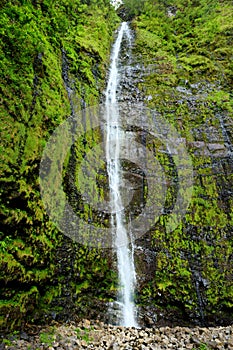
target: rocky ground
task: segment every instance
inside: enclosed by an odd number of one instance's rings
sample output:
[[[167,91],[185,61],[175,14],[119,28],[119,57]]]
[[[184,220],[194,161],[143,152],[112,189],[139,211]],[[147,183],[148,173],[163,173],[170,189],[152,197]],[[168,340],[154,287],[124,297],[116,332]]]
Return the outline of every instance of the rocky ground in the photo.
[[[90,322],[88,319],[81,322],[64,325],[54,324],[49,327],[41,329],[33,335],[32,332],[16,334],[7,337],[7,339],[2,338],[1,350],[6,349],[11,350],[15,349],[30,350],[48,350],[99,349],[119,349],[136,350],[149,349],[153,350],[168,349],[197,349],[201,350],[220,349],[233,349],[233,326],[221,327],[209,327],[211,328],[199,327],[190,328],[188,327],[166,327],[140,328],[139,329],[108,325],[101,322]]]

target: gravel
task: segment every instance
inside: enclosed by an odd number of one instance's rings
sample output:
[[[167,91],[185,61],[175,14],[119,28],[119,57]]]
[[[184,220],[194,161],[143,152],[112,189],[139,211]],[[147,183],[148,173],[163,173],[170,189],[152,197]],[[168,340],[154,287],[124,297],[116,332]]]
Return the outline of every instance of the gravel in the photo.
[[[23,332],[17,335],[12,335],[5,338],[0,346],[0,350],[6,349],[11,350],[15,349],[32,350],[41,350],[45,349],[50,350],[97,349],[101,350],[105,349],[122,350],[120,349],[137,350],[184,349],[197,349],[201,350],[218,349],[226,349],[233,350],[233,326],[221,327],[196,327],[192,328],[186,327],[163,327],[141,328],[129,328],[121,326],[114,326],[95,321],[84,320],[78,323],[62,324],[55,324],[40,329],[36,334],[32,335],[29,333]]]

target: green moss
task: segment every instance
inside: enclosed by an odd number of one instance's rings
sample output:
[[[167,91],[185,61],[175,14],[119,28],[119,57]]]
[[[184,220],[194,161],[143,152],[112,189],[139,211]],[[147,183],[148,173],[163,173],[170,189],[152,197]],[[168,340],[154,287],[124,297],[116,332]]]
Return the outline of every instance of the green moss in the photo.
[[[228,137],[232,142],[232,134],[230,130],[232,122],[232,96],[231,91],[232,79],[231,60],[232,54],[232,6],[230,2],[210,1],[187,1],[179,0],[172,1],[145,2],[142,13],[132,21],[136,32],[135,59],[144,64],[144,76],[138,87],[143,93],[145,97],[150,96],[148,106],[154,109],[178,130],[180,134],[186,141],[187,149],[192,159],[194,177],[192,199],[185,216],[179,226],[171,233],[167,233],[165,228],[170,214],[160,216],[159,221],[151,231],[153,248],[156,253],[156,267],[154,277],[142,288],[140,300],[149,302],[153,301],[157,305],[165,308],[169,305],[180,305],[191,315],[204,312],[204,316],[230,314],[232,293],[229,273],[233,273],[230,267],[232,244],[230,239],[232,230],[232,198],[230,181],[232,168],[226,156],[226,141],[223,137],[220,114],[226,120]],[[158,157],[167,179],[173,179],[172,167],[162,152]],[[177,189],[173,186],[168,186],[166,196],[166,209],[172,208]],[[167,11],[171,5],[176,9],[176,15],[168,17]],[[229,194],[226,199],[223,194],[226,190]],[[200,294],[205,305],[200,304]]]
[[[0,66],[1,100],[4,104],[0,112],[1,128],[1,152],[3,159],[0,170],[1,178],[1,243],[0,247],[1,283],[1,328],[10,330],[28,319],[36,320],[52,310],[62,309],[63,305],[54,306],[56,300],[65,299],[65,286],[70,290],[71,300],[66,302],[74,305],[76,290],[84,291],[80,298],[80,305],[87,290],[82,288],[86,283],[93,287],[92,295],[95,288],[101,288],[101,298],[107,295],[112,283],[109,268],[109,261],[97,253],[69,242],[58,232],[54,224],[49,221],[41,200],[39,188],[39,167],[43,148],[54,129],[71,114],[71,103],[67,93],[63,73],[66,68],[73,94],[71,98],[76,112],[80,111],[85,100],[86,105],[98,104],[105,82],[106,68],[109,60],[111,43],[113,39],[113,32],[119,20],[108,1],[92,2],[89,7],[81,1],[59,1],[21,2],[14,0],[0,5],[1,27]],[[71,263],[66,261],[61,252],[66,244],[69,244],[70,256],[76,254]],[[95,278],[95,273],[100,279]]]

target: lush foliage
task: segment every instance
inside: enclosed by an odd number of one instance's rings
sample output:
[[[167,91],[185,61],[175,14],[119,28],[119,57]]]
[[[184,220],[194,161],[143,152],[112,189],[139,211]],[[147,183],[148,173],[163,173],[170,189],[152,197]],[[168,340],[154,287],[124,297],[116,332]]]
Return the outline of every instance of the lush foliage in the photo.
[[[124,0],[123,2],[123,6],[127,12],[130,16],[136,16],[143,12],[144,8],[145,0]]]
[[[97,301],[110,299],[115,291],[115,276],[111,269],[111,262],[107,253],[81,246],[64,237],[48,219],[41,201],[38,177],[41,154],[50,134],[70,114],[99,101],[104,87],[113,30],[118,20],[107,0],[38,0],[32,1],[14,0],[4,1],[0,5],[1,28],[0,65],[1,100],[3,107],[0,112],[1,124],[1,152],[3,160],[1,164],[1,240],[0,244],[1,286],[1,327],[8,330],[25,322],[51,318],[68,318],[75,312],[80,316],[90,313]],[[182,223],[170,235],[164,229],[175,201],[175,194],[177,190],[171,160],[160,145],[148,138],[148,148],[157,150],[156,155],[171,185],[168,189],[164,214],[151,232],[152,249],[155,254],[155,267],[151,266],[154,276],[139,287],[138,302],[142,304],[151,303],[162,309],[178,309],[191,317],[198,316],[201,320],[228,317],[233,306],[232,275],[231,265],[232,261],[233,202],[232,193],[232,138],[233,26],[231,1],[205,0],[157,0],[137,1],[125,0],[124,4],[130,15],[136,16],[132,23],[136,33],[134,57],[144,67],[138,87],[143,92],[149,107],[154,108],[175,127],[185,140],[194,165],[194,185],[192,201]],[[80,138],[73,149],[78,162],[89,149]],[[73,170],[74,182],[63,187],[78,186],[76,177],[77,164],[72,164],[72,156],[63,175]],[[94,214],[87,205],[81,214],[92,220]],[[97,142],[99,136],[97,131],[95,135],[84,135],[92,142]],[[98,180],[101,184],[107,180],[100,174]],[[140,260],[137,264],[139,274],[143,264]],[[50,342],[50,334],[41,337]]]
[[[233,28],[232,5],[230,1],[205,0],[193,1],[183,0],[171,1],[147,1],[140,16],[132,22],[136,31],[135,54],[140,62],[144,62],[144,79],[138,86],[144,94],[149,106],[156,109],[163,117],[176,127],[181,136],[186,140],[187,148],[192,158],[194,170],[194,182],[192,202],[182,223],[169,235],[164,228],[174,204],[176,190],[173,184],[168,189],[166,210],[151,234],[156,256],[155,277],[142,288],[140,299],[154,304],[162,308],[178,308],[192,317],[196,315],[203,319],[212,320],[214,315],[229,316],[233,306],[232,271],[232,233],[233,229],[232,164],[232,124],[233,106],[232,93],[233,71]],[[168,158],[157,151],[157,157],[168,176],[172,166]]]
[[[40,196],[38,175],[41,155],[44,146],[54,128],[70,115],[73,105],[77,111],[84,106],[99,101],[100,93],[104,86],[113,32],[118,20],[108,1],[58,0],[46,0],[30,1],[13,0],[1,2],[0,9],[1,27],[0,66],[1,100],[3,107],[0,112],[1,124],[1,153],[2,157],[1,168],[1,236],[0,251],[1,279],[1,327],[9,329],[26,321],[29,314],[31,322],[47,312],[47,315],[65,312],[66,304],[71,304],[68,313],[77,306],[80,312],[85,312],[85,305],[94,301],[93,294],[102,299],[106,297],[114,279],[108,265],[108,260],[96,250],[92,250],[76,245],[63,237],[49,220],[45,213]],[[86,295],[83,303],[81,294],[82,290]],[[68,88],[74,92],[68,95]]]

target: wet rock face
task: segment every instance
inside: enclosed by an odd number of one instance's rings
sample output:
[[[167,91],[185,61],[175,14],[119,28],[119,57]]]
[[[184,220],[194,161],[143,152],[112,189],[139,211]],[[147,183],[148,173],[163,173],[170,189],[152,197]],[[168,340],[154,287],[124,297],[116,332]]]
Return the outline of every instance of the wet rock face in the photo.
[[[133,107],[135,103],[148,106],[153,109],[174,126],[185,144],[187,151],[192,159],[193,173],[192,198],[186,213],[178,226],[170,233],[166,232],[166,223],[173,208],[179,187],[179,179],[177,179],[178,186],[174,184],[175,165],[158,142],[146,135],[144,142],[149,148],[152,142],[156,156],[162,166],[168,183],[164,213],[147,234],[135,242],[135,260],[138,282],[137,302],[143,305],[139,312],[139,318],[142,325],[150,326],[154,321],[158,324],[194,324],[210,325],[231,323],[232,293],[231,283],[232,277],[232,206],[233,202],[232,179],[233,168],[232,153],[232,117],[227,103],[229,96],[219,79],[206,80],[198,73],[192,77],[183,79],[182,67],[177,68],[156,53],[150,58],[151,52],[141,45],[141,34],[139,29],[131,44],[131,51],[124,42],[120,63],[121,77],[118,90],[118,100]],[[222,99],[221,107],[215,100],[216,96],[225,95],[226,103]],[[153,310],[150,314],[149,309]]]
[[[118,7],[117,12],[118,16],[123,20],[121,21],[131,21],[133,19],[134,15],[130,14],[130,11],[123,6],[125,5],[122,5]]]

